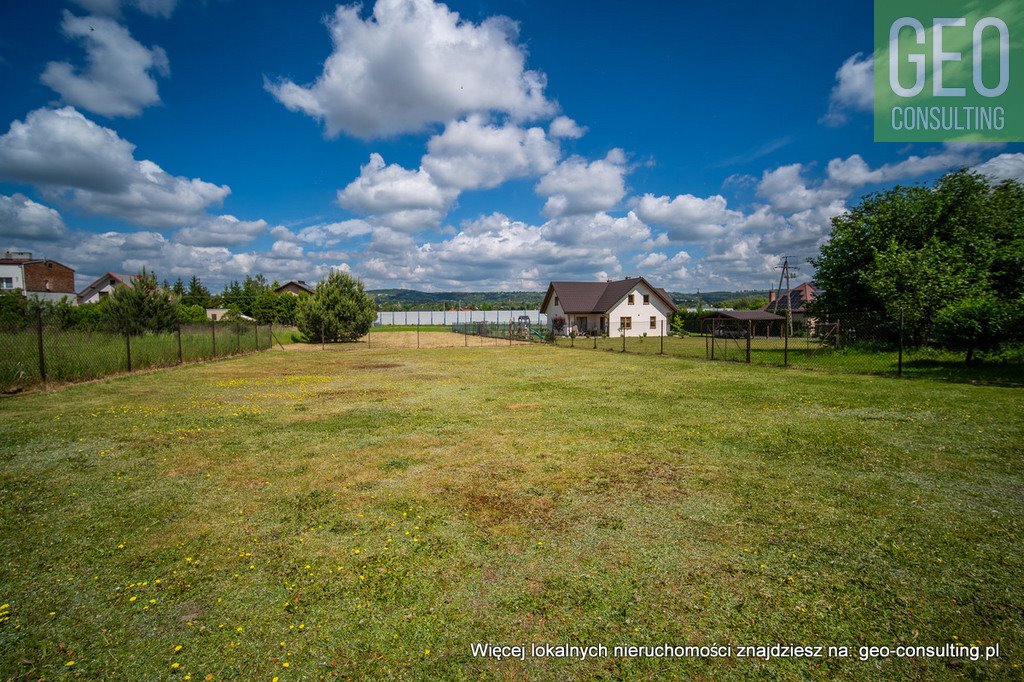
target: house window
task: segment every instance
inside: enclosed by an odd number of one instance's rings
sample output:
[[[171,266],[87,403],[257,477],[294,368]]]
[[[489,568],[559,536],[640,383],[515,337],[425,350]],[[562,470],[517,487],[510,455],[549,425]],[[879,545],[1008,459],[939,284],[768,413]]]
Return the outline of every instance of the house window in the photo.
[[[629,294],[628,297],[628,304],[633,306],[635,297],[634,294]]]
[[[9,290],[14,288],[14,283],[12,277],[0,277],[0,289],[4,289]]]
[[[657,327],[657,321],[656,316],[650,316],[650,329],[656,329]]]
[[[631,330],[631,317],[622,317],[621,320],[622,328],[625,330]]]
[[[643,304],[646,305],[650,304],[650,295],[648,294],[644,294],[643,297]]]
[[[554,304],[555,306],[559,306],[559,300],[558,296],[555,296],[554,299]]]

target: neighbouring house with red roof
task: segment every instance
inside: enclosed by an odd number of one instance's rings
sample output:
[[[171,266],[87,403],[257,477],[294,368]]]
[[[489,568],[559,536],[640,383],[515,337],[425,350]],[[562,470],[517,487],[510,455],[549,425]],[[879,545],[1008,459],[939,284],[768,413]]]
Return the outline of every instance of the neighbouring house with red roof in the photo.
[[[555,317],[563,317],[567,320],[563,333],[568,334],[574,332],[581,335],[601,334],[616,337],[656,336],[669,330],[669,319],[677,308],[667,290],[654,286],[643,277],[628,277],[622,280],[611,280],[604,282],[586,282],[554,281],[550,283],[540,310],[546,315],[550,326]]]
[[[33,258],[32,252],[16,252],[8,251],[0,255],[0,290],[19,290],[28,298],[53,301],[68,300],[73,303],[75,299],[74,282],[75,270],[54,260]]]
[[[107,297],[113,290],[117,286],[127,286],[131,287],[133,281],[139,276],[120,273],[107,272],[87,286],[82,291],[78,293],[77,298],[79,304],[95,303]]]
[[[808,306],[815,300],[818,291],[809,281],[777,294],[773,291],[769,292],[769,302],[760,310],[779,315],[785,315],[788,309],[794,321],[802,321],[806,319]]]

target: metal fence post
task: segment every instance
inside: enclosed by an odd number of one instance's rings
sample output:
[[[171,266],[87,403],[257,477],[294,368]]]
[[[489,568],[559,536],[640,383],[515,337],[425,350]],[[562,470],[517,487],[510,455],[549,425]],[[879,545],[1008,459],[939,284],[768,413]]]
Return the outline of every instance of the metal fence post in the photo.
[[[901,308],[899,319],[899,330],[898,361],[898,376],[902,377],[903,361],[904,331],[904,312]]]
[[[323,320],[321,323],[321,342],[322,350],[325,350],[325,328]]]
[[[420,347],[420,324],[419,311],[417,311],[416,332],[416,337],[417,349],[421,348]]]
[[[211,327],[212,349],[212,357],[216,357],[217,353],[216,348],[216,325],[215,321],[211,321]]]
[[[236,330],[236,353],[241,353],[241,324],[240,320],[235,322]]]
[[[715,360],[715,340],[718,320],[716,319],[712,319],[710,345],[711,343],[711,360]]]
[[[254,321],[254,327],[255,349],[258,353],[259,350],[259,326],[258,322]]]
[[[752,325],[752,321],[748,320],[748,326],[746,342],[746,363],[749,364],[751,363],[751,347]]]
[[[665,322],[663,319],[660,323],[660,349],[659,354],[664,354],[664,326]]]
[[[178,365],[183,364],[183,354],[181,332],[181,325],[179,320],[176,325],[177,346],[178,356]]]
[[[38,361],[41,381],[45,383],[46,379],[46,374],[45,357],[43,341],[43,331],[42,312],[41,308],[37,308],[36,312],[37,316],[37,331],[38,353]]]
[[[624,353],[626,350],[626,341],[625,326],[622,322],[620,326],[620,331],[622,339],[622,352]]]
[[[464,326],[464,346],[468,348],[468,324]]]
[[[790,311],[787,309],[786,322],[783,329],[784,341],[784,366],[788,367],[788,349],[789,333],[791,321],[790,316]]]
[[[131,349],[130,340],[130,335],[126,324],[125,331],[126,350],[127,360],[127,371],[131,372],[133,368],[132,365]]]

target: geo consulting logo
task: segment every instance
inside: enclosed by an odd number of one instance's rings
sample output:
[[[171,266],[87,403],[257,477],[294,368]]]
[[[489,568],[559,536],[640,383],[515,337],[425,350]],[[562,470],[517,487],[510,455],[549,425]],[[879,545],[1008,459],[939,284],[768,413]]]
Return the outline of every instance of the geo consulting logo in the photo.
[[[879,142],[1024,141],[1024,3],[1020,0],[874,0],[874,140]]]

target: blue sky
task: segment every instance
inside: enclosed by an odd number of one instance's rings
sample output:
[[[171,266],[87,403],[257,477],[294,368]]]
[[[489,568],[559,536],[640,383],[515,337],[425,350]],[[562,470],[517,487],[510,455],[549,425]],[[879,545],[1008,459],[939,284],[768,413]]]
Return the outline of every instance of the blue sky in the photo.
[[[550,279],[600,279],[642,274],[672,290],[766,288],[782,253],[805,260],[827,236],[830,219],[867,192],[898,183],[928,182],[962,165],[999,177],[1024,177],[1024,145],[874,144],[871,125],[871,6],[864,3],[646,3],[384,0],[359,6],[320,2],[286,3],[232,0],[42,0],[5,6],[0,31],[0,248],[29,250],[76,267],[81,285],[106,271],[155,270],[162,279],[198,275],[214,286],[260,272],[272,279],[321,279],[332,267],[348,270],[373,286],[437,290],[542,289]]]

